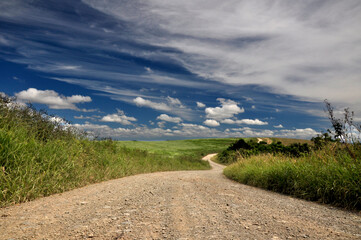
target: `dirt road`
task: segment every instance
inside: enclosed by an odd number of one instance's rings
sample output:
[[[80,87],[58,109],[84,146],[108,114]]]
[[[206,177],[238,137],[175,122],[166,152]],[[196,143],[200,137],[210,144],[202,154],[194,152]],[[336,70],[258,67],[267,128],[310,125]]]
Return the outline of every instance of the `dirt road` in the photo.
[[[361,215],[340,210],[334,208],[300,200],[236,183],[225,178],[222,174],[222,166],[212,163],[213,169],[208,171],[190,171],[168,172],[138,175],[92,185],[79,189],[3,209],[0,209],[0,239],[361,239]]]

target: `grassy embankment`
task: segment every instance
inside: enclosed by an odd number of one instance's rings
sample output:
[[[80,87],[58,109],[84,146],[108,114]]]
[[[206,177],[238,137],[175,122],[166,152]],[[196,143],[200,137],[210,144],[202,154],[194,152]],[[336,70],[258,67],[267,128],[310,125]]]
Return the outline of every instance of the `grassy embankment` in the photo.
[[[313,149],[307,154],[303,154],[299,157],[291,157],[286,154],[267,154],[253,155],[245,157],[239,156],[236,162],[225,168],[224,173],[227,177],[242,183],[290,195],[308,200],[316,201],[350,209],[361,209],[361,152],[360,146],[354,146],[353,151],[359,156],[354,160],[340,143],[330,143],[325,145],[322,149]]]
[[[29,108],[9,107],[7,100],[1,99],[0,104],[0,207],[31,200],[40,197],[58,193],[93,183],[140,173],[177,170],[209,169],[209,163],[201,160],[200,154],[222,150],[228,140],[206,140],[153,142],[129,142],[125,145],[114,141],[90,141],[76,133],[71,128],[65,129],[59,124],[50,120],[49,116]],[[213,149],[205,147],[204,143],[213,144]],[[185,157],[182,153],[188,153]]]

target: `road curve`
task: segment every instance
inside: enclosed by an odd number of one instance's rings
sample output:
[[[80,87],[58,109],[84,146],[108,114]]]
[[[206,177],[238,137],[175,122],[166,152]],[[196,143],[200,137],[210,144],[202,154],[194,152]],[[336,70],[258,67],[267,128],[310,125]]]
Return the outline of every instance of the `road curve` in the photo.
[[[297,199],[271,192],[240,184],[227,179],[222,174],[223,166],[211,162],[213,169],[204,171],[184,171],[143,174],[100,183],[18,205],[0,209],[0,239],[185,239],[361,239],[361,215],[318,204]]]

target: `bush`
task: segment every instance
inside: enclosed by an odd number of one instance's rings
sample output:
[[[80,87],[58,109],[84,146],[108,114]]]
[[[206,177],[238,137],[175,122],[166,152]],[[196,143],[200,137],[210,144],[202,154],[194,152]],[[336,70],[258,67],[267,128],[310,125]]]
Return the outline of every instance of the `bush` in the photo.
[[[246,158],[255,155],[263,154],[267,153],[272,154],[279,154],[281,153],[289,156],[298,157],[302,156],[309,153],[311,149],[307,143],[302,144],[298,143],[294,143],[287,146],[284,145],[280,142],[269,144],[263,142],[257,143],[251,140],[252,141],[246,142],[243,138],[238,140],[232,144],[225,150],[218,155],[218,161],[224,164],[228,164],[236,162],[239,157]]]

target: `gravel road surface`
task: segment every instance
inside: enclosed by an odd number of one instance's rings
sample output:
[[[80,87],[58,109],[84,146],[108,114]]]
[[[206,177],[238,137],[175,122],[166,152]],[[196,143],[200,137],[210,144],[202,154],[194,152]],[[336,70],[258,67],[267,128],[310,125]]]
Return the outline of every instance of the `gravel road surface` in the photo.
[[[319,239],[361,239],[361,214],[348,212],[335,208],[301,200],[237,183],[227,179],[222,174],[223,166],[211,162],[213,169],[204,171],[188,171],[164,172],[138,175],[109,181],[88,186],[78,189],[6,208],[0,209],[0,239],[180,239]]]

